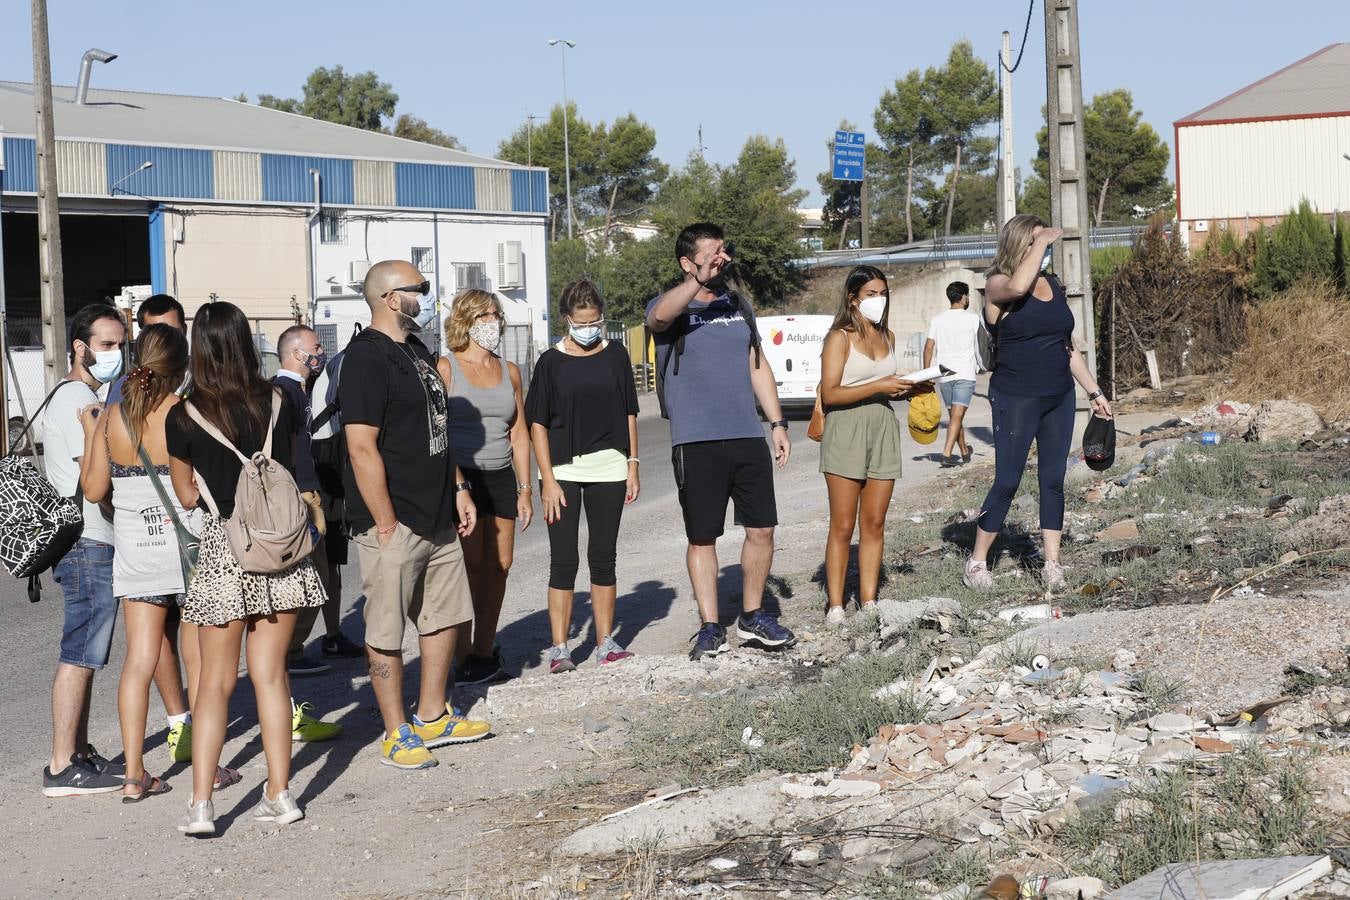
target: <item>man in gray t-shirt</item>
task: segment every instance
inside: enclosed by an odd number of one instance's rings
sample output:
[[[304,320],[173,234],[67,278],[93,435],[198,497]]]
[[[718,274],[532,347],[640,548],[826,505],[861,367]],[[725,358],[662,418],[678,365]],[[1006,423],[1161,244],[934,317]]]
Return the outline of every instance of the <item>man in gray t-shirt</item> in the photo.
[[[652,300],[647,309],[647,325],[654,334],[666,413],[671,421],[672,458],[688,542],[687,564],[702,624],[694,639],[693,660],[727,650],[726,629],[719,623],[716,540],[722,535],[728,501],[734,501],[735,522],[744,527],[742,611],[736,622],[737,636],[765,647],[786,647],[795,642],[794,634],[761,608],[765,583],[772,564],[774,528],[777,522],[772,465],[785,466],[791,453],[787,422],[783,419],[774,375],[768,361],[762,358],[748,305],[727,287],[725,268],[730,262],[720,226],[700,222],[685,228],[676,241],[676,258],[684,274],[684,282]],[[772,458],[756,410],[756,400],[771,423]]]

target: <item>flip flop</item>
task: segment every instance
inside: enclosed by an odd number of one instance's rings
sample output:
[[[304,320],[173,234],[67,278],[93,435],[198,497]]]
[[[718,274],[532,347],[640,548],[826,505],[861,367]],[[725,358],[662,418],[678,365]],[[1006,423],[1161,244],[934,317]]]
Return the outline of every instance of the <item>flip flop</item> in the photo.
[[[149,797],[168,793],[172,787],[166,782],[148,772],[144,772],[140,779],[124,779],[124,785],[136,785],[141,791],[134,796],[123,794],[121,802],[125,804],[138,803]]]
[[[242,781],[242,775],[236,770],[222,766],[218,766],[216,772],[216,777],[213,786],[213,791],[217,791]]]

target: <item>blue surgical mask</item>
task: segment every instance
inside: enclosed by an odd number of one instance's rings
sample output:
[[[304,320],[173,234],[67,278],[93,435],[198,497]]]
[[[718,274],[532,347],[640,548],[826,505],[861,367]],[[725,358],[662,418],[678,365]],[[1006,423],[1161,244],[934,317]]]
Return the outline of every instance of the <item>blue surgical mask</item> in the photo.
[[[415,295],[418,307],[416,313],[409,313],[403,303],[409,295],[405,293],[400,295],[401,302],[400,315],[404,321],[406,332],[420,332],[436,318],[435,297],[429,292],[424,294]]]
[[[574,342],[585,349],[595,345],[601,338],[603,329],[601,322],[580,325],[569,322],[569,333]]]
[[[95,363],[88,367],[89,373],[100,382],[105,384],[114,381],[121,373],[123,366],[123,355],[120,349],[94,352]]]

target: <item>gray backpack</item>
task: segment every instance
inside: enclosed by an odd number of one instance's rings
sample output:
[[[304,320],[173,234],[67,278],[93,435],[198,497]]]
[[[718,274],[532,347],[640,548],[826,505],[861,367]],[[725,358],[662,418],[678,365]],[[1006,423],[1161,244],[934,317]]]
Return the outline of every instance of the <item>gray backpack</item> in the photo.
[[[243,466],[235,491],[233,516],[224,522],[225,533],[236,560],[245,572],[255,574],[272,574],[284,571],[298,564],[314,550],[308,523],[308,508],[302,499],[292,475],[287,469],[270,458],[273,433],[283,401],[279,391],[273,390],[271,413],[262,448],[249,459],[197,410],[190,401],[186,401],[186,411],[205,433],[235,453]],[[201,495],[213,513],[219,516],[219,508],[210,493],[204,478],[198,476],[197,480]]]

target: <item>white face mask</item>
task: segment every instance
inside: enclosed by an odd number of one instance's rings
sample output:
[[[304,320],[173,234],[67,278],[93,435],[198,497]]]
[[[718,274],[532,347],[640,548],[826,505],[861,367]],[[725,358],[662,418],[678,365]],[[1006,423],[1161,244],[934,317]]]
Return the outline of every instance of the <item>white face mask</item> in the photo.
[[[95,361],[93,365],[88,367],[90,374],[100,382],[106,384],[116,379],[123,369],[123,356],[121,350],[108,350],[93,353]]]
[[[880,324],[885,313],[888,299],[884,294],[863,299],[858,305],[859,312],[867,319],[874,324]]]
[[[574,342],[585,349],[593,346],[601,339],[603,319],[599,322],[586,324],[573,324],[569,322],[569,333]]]
[[[1047,247],[1040,264],[1040,271],[1045,272],[1051,264],[1052,260],[1052,248]]]
[[[501,341],[501,325],[496,322],[478,322],[471,326],[468,333],[470,339],[481,348],[490,352],[495,352]]]

